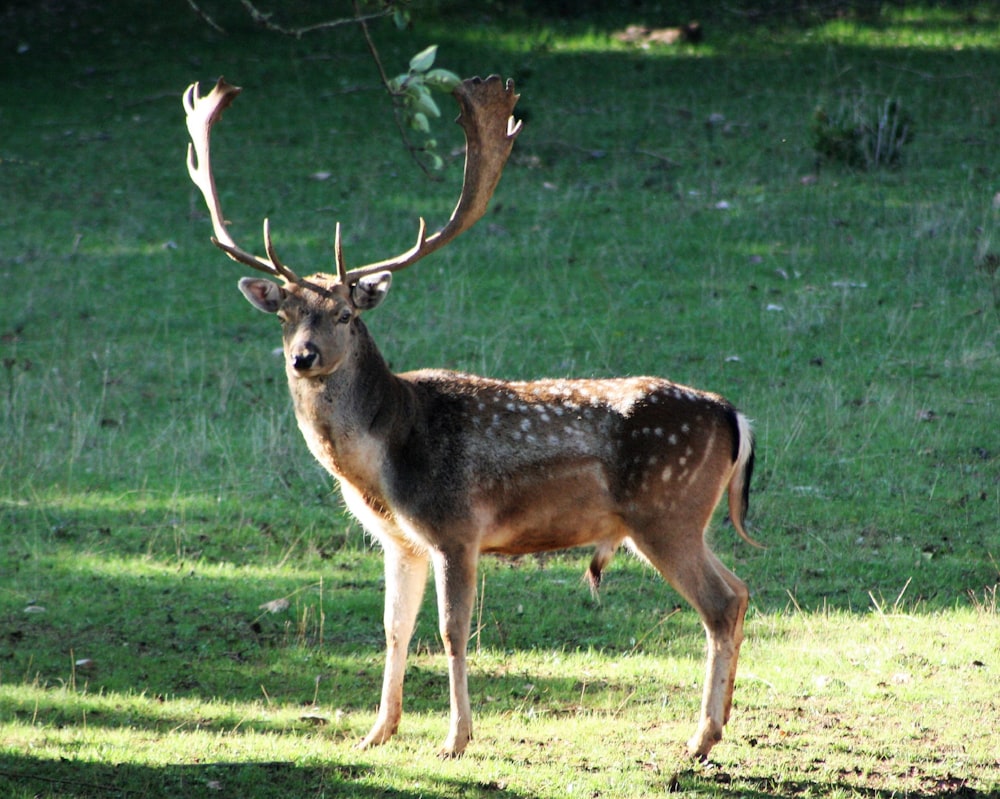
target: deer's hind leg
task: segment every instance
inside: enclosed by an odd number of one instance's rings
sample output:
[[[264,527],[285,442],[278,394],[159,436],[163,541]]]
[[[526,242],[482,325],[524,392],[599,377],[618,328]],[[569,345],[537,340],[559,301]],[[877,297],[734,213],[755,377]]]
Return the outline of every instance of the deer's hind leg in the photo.
[[[632,538],[633,545],[698,612],[706,632],[707,642],[707,665],[699,725],[687,745],[692,756],[705,759],[714,745],[722,738],[723,728],[730,714],[739,651],[743,636],[743,620],[749,603],[749,593],[745,584],[722,564],[704,543],[704,530],[696,527],[668,532],[661,527],[656,535],[639,535]]]

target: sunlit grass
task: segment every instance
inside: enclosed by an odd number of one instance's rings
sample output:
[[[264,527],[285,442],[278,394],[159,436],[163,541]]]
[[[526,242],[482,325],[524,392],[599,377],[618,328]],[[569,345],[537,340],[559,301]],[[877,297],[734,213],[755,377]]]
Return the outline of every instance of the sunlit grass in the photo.
[[[809,40],[834,45],[893,49],[898,48],[955,51],[971,48],[994,50],[999,47],[1000,25],[996,8],[992,6],[949,8],[942,5],[901,7],[887,6],[881,8],[878,17],[870,20],[846,18],[831,20],[815,27],[807,36]]]

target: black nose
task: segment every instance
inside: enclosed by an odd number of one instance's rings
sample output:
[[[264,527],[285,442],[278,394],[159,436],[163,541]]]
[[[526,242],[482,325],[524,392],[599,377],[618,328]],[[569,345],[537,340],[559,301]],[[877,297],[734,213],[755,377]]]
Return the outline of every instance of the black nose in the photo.
[[[317,351],[311,344],[307,344],[303,351],[292,356],[292,362],[293,368],[299,371],[304,371],[310,369],[316,362],[318,355]]]

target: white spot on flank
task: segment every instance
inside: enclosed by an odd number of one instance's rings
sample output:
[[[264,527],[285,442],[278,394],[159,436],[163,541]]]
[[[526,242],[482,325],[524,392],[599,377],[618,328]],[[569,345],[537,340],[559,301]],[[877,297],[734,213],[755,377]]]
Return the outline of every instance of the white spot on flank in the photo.
[[[681,431],[684,433],[688,433],[690,431],[690,427],[687,423],[683,423],[681,427]]]
[[[664,434],[664,430],[660,427],[656,427],[654,431],[655,436],[658,437],[662,438]]]
[[[668,438],[668,442],[672,445],[676,445],[677,443],[677,435],[672,433]]]
[[[672,467],[668,466],[662,471],[662,482],[669,482],[672,476]]]
[[[531,428],[531,421],[526,418],[521,420],[520,429],[525,432],[529,431]]]

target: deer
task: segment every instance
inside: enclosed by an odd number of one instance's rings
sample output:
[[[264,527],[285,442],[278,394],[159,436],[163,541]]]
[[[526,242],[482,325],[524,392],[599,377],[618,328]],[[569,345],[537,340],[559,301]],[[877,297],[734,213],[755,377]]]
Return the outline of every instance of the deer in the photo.
[[[461,756],[473,735],[467,656],[480,555],[517,555],[588,546],[595,552],[585,574],[595,591],[612,556],[623,546],[651,565],[698,612],[706,634],[707,660],[699,723],[687,746],[691,757],[706,759],[729,719],[749,591],[709,548],[704,539],[715,509],[728,491],[728,516],[741,538],[756,545],[745,529],[755,452],[750,420],[721,396],[655,377],[504,381],[444,369],[393,373],[361,318],[385,300],[393,275],[449,243],[483,217],[522,125],[512,114],[518,98],[513,83],[496,76],[463,80],[454,91],[467,146],[460,197],[447,223],[430,236],[421,217],[415,245],[395,257],[349,269],[345,265],[339,221],[335,229],[335,272],[300,276],[277,258],[267,219],[263,220],[264,256],[242,249],[231,236],[221,209],[210,160],[210,131],[241,90],[221,78],[206,96],[195,82],[184,92],[190,177],[205,199],[213,229],[212,242],[233,260],[268,276],[239,279],[239,290],[257,310],[278,316],[282,329],[284,365],[297,423],[311,453],[337,481],[346,506],[383,550],[385,665],[376,719],[359,748],[384,744],[396,733],[402,718],[404,673],[409,645],[432,565],[441,639],[448,666],[451,720],[439,756]]]

